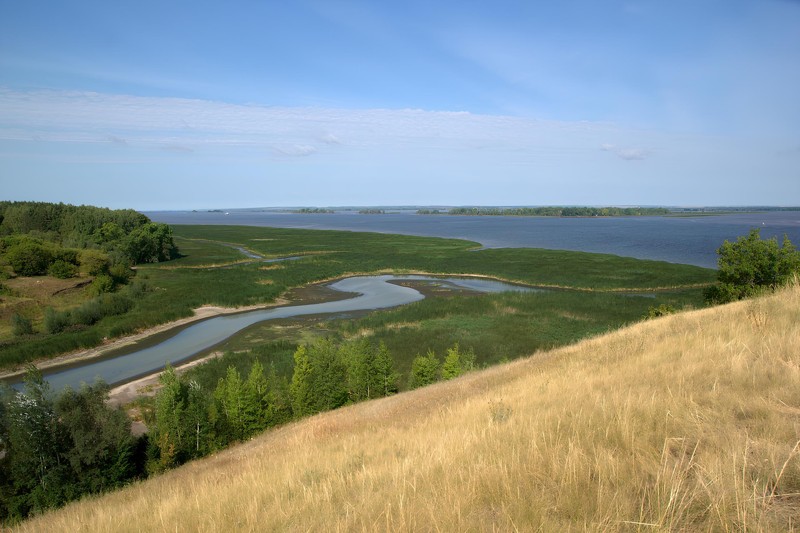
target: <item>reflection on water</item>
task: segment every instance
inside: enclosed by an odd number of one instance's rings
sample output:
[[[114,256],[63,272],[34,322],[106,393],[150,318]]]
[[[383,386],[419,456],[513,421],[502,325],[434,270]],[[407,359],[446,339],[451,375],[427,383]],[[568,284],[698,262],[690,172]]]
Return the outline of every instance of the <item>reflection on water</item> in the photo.
[[[508,291],[530,291],[535,289],[490,280],[473,278],[434,278],[422,276],[397,276],[383,275],[346,278],[327,285],[332,289],[343,292],[357,294],[354,298],[314,304],[278,307],[216,317],[192,324],[158,344],[116,357],[92,362],[80,366],[46,374],[45,379],[57,390],[67,386],[77,388],[81,382],[92,383],[98,376],[110,384],[124,382],[161,369],[166,363],[175,364],[207,350],[247,327],[262,321],[301,316],[380,309],[393,307],[424,299],[423,295],[414,289],[387,282],[402,280],[427,280],[475,291],[489,293]]]

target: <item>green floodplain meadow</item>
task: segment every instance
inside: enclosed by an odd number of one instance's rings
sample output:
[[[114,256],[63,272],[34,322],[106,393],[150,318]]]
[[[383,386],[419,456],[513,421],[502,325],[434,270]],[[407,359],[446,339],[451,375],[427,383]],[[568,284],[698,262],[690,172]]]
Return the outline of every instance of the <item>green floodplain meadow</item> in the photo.
[[[402,377],[407,375],[413,358],[430,350],[440,354],[455,343],[475,353],[477,365],[488,365],[569,343],[644,319],[650,309],[663,305],[678,309],[703,307],[703,288],[714,282],[716,271],[694,266],[579,252],[534,249],[483,249],[473,241],[375,233],[234,226],[172,226],[181,257],[164,263],[138,265],[134,283],[138,286],[134,306],[124,314],[105,317],[94,325],[53,335],[38,333],[18,339],[0,332],[0,369],[7,370],[67,352],[98,346],[106,340],[193,315],[193,309],[206,305],[229,307],[267,305],[282,297],[303,299],[303,287],[349,275],[383,273],[482,276],[547,289],[543,292],[485,294],[455,293],[422,287],[427,299],[398,308],[340,317],[317,317],[261,323],[240,332],[215,348],[226,355],[194,369],[197,379],[213,383],[228,365],[247,369],[255,359],[273,363],[282,373],[291,374],[292,354],[297,345],[325,335],[340,339],[365,338],[373,343],[385,342]],[[269,258],[301,257],[295,260],[269,263],[247,257],[238,247]],[[80,297],[72,297],[68,304],[80,304]],[[35,330],[40,331],[40,320],[34,320]]]

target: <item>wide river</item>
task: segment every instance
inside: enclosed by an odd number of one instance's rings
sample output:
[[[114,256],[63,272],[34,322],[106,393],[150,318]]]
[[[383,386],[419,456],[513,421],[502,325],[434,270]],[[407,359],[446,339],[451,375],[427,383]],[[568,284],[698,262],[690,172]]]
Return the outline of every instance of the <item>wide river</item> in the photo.
[[[154,221],[175,224],[244,225],[291,228],[351,230],[464,239],[477,242],[488,248],[516,248],[525,247],[584,251],[688,264],[712,268],[716,267],[716,250],[724,240],[733,240],[755,228],[761,228],[763,238],[788,236],[795,245],[800,245],[800,211],[749,213],[726,215],[682,217],[607,217],[585,218],[417,215],[412,212],[366,215],[349,212],[339,212],[332,214],[297,214],[263,210],[231,210],[226,213],[219,212],[163,211],[144,213]]]
[[[238,332],[254,324],[269,320],[321,314],[336,314],[393,307],[424,299],[424,295],[412,288],[401,286],[390,282],[404,280],[429,281],[452,288],[488,293],[507,291],[531,291],[535,289],[508,284],[492,280],[473,278],[433,278],[421,276],[398,276],[383,275],[350,277],[328,284],[329,288],[346,293],[351,293],[352,297],[340,300],[306,305],[290,305],[220,316],[201,321],[182,329],[155,345],[143,348],[134,345],[124,352],[108,358],[90,361],[81,365],[45,372],[44,377],[54,389],[59,390],[67,386],[77,389],[82,382],[91,383],[98,377],[110,384],[122,383],[161,370],[166,363],[175,364],[202,354]]]

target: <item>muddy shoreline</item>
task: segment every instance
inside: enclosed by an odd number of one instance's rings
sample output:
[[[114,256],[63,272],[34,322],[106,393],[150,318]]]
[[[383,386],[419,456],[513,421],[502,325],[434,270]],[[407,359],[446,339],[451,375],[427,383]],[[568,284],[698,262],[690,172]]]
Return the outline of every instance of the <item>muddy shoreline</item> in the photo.
[[[218,316],[241,313],[253,310],[327,302],[351,298],[352,294],[334,290],[327,287],[329,279],[291,290],[277,300],[268,304],[228,308],[216,306],[204,306],[194,310],[193,316],[146,329],[136,334],[121,338],[91,349],[77,351],[37,363],[37,368],[46,372],[81,365],[94,360],[115,357],[122,354],[114,353],[133,347],[138,348],[149,342],[160,342],[159,338],[170,335],[191,324]],[[108,404],[123,407],[141,396],[154,395],[159,387],[158,379],[163,371],[158,371],[123,382],[113,384],[108,397]],[[423,294],[424,297],[446,297],[455,295],[480,294],[479,292],[464,288],[455,289],[443,287],[438,284],[420,280],[403,280],[393,283],[413,288]],[[218,349],[174,366],[177,373],[181,373],[208,360],[223,355]],[[0,373],[0,380],[7,381],[19,380],[25,373],[24,368],[13,371]],[[137,431],[147,430],[143,427]]]
[[[269,303],[229,308],[218,306],[203,306],[192,311],[194,315],[148,328],[131,335],[107,341],[101,345],[89,349],[73,351],[53,358],[44,359],[32,362],[39,370],[46,372],[66,368],[112,355],[114,352],[138,345],[163,334],[169,334],[191,324],[218,316],[236,314],[256,310],[340,300],[352,295],[331,290],[317,283],[304,287],[292,289],[274,301]],[[24,376],[27,371],[24,367],[11,370],[0,371],[0,381],[13,382]]]

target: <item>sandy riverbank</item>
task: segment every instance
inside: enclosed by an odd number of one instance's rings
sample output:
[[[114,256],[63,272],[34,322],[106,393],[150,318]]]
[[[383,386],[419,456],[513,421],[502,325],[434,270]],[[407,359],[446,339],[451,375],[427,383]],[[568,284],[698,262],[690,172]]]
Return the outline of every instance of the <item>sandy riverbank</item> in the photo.
[[[272,303],[230,308],[215,306],[205,306],[195,309],[192,316],[170,322],[142,330],[135,334],[107,341],[101,345],[90,349],[71,352],[54,358],[34,362],[35,366],[43,371],[101,357],[112,351],[134,344],[156,334],[171,330],[171,329],[216,316],[237,313],[259,309],[265,309],[287,304],[292,302],[285,299],[279,299]],[[11,379],[23,376],[26,372],[25,368],[17,368],[13,370],[0,372],[0,379]]]

